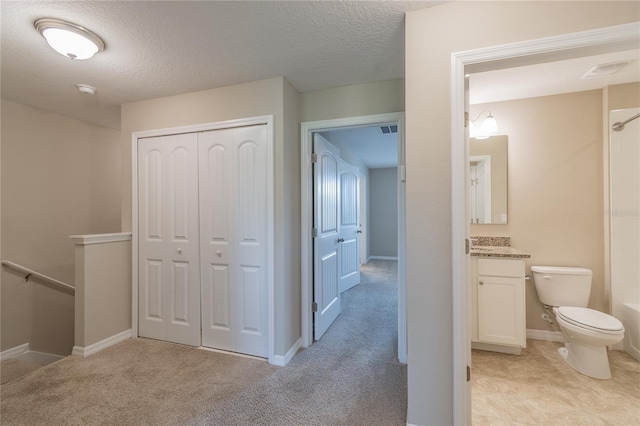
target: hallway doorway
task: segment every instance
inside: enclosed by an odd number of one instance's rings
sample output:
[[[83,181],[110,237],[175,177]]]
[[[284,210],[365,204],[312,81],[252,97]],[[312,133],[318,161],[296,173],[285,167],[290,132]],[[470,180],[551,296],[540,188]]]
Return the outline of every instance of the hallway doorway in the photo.
[[[313,343],[314,269],[313,257],[314,233],[313,172],[312,158],[313,150],[313,135],[319,133],[326,134],[333,131],[376,126],[394,128],[397,132],[397,181],[397,241],[396,245],[398,277],[397,295],[398,299],[397,310],[397,329],[398,333],[397,358],[401,363],[406,363],[406,293],[405,270],[405,199],[404,176],[404,113],[392,113],[379,115],[313,122],[302,123],[301,171],[302,179],[302,195],[301,199],[302,225],[302,302],[301,310],[302,320],[302,346],[307,347]]]

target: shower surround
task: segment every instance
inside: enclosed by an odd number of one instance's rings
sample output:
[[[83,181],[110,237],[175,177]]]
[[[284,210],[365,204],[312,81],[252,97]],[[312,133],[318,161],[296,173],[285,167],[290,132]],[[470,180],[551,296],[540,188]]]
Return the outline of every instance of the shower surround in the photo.
[[[623,321],[623,304],[640,304],[640,119],[636,119],[626,124],[624,130],[618,131],[610,130],[610,194],[611,198],[609,215],[610,219],[611,265],[611,289],[612,315]],[[640,112],[640,107],[610,111],[610,124],[626,120]],[[614,347],[622,350],[622,342]]]

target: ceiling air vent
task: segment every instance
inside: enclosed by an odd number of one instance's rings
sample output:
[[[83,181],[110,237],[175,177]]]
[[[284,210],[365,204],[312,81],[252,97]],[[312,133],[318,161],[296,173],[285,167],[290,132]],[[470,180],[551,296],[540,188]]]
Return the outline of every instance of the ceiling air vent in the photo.
[[[396,125],[393,125],[389,126],[381,126],[380,128],[383,134],[397,133],[397,130],[398,126]]]

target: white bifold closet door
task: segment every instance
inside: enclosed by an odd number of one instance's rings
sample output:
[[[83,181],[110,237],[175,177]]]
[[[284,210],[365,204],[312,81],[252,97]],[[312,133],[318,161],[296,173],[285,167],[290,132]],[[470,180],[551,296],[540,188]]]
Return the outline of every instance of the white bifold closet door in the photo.
[[[139,225],[139,335],[194,346],[204,346],[264,357],[268,357],[268,212],[267,125],[255,125],[187,134],[140,139],[138,143]]]
[[[267,234],[268,224],[266,144],[268,127],[261,125],[204,132],[199,135],[201,255],[202,299],[202,345],[210,347],[264,357],[268,355],[267,326],[267,269],[268,255]]]
[[[139,336],[196,346],[200,346],[200,272],[199,249],[197,133],[140,139],[138,145],[139,289]]]

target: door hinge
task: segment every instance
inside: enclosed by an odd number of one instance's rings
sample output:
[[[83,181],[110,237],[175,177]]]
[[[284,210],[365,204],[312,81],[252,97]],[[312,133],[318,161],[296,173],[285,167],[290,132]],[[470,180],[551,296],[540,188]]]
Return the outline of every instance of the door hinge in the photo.
[[[469,239],[465,239],[465,254],[469,254],[470,252],[470,243]]]
[[[312,228],[312,237],[314,238],[318,236],[318,232],[317,228]]]
[[[469,113],[465,111],[464,116],[464,127],[466,128],[468,127],[469,117]]]
[[[468,383],[471,379],[471,370],[470,366],[466,366],[466,371],[467,379],[466,379]]]
[[[313,302],[312,305],[312,312],[317,312],[318,308],[318,306],[316,302]]]
[[[317,163],[318,159],[317,153],[312,153],[311,160],[312,163]]]

